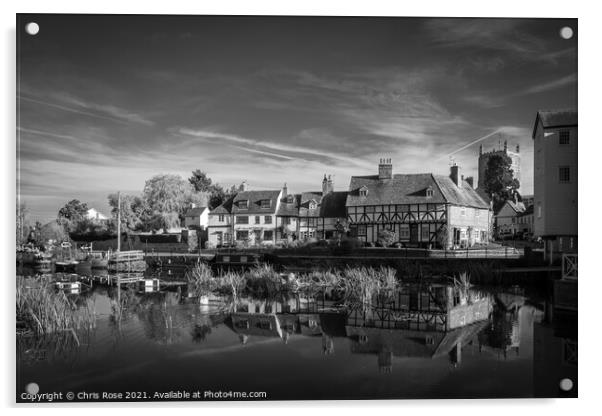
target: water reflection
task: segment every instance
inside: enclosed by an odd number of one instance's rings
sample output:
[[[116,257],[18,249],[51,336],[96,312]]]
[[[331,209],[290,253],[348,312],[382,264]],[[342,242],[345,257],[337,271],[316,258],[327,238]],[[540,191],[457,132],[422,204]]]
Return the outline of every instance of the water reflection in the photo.
[[[228,374],[248,371],[272,374],[274,383],[280,376],[265,365],[276,357],[284,362],[293,358],[315,374],[346,373],[345,392],[354,381],[362,392],[387,390],[387,397],[416,397],[418,387],[395,388],[386,381],[387,377],[403,374],[415,365],[431,373],[430,389],[451,375],[434,369],[451,369],[455,372],[471,372],[475,386],[496,376],[496,366],[508,364],[507,371],[533,372],[533,386],[523,393],[508,388],[507,394],[511,396],[558,395],[557,388],[544,387],[543,379],[552,379],[569,374],[576,379],[576,334],[567,333],[570,323],[562,325],[562,315],[556,313],[554,323],[524,295],[505,291],[464,290],[447,283],[406,284],[382,296],[373,305],[344,304],[323,294],[301,293],[283,293],[269,297],[211,295],[202,304],[182,286],[164,288],[148,292],[138,283],[117,284],[106,276],[100,276],[78,295],[72,295],[82,307],[92,302],[97,313],[98,326],[78,343],[56,340],[50,344],[38,345],[18,336],[19,372],[41,378],[63,372],[68,379],[67,368],[48,365],[48,354],[53,354],[56,361],[78,366],[87,374],[104,372],[106,348],[131,363],[154,361],[154,370],[144,381],[158,388],[166,383],[199,383],[190,366],[183,361],[178,378],[167,361],[163,363],[158,357],[168,354],[170,361],[202,351],[221,357],[218,361],[226,366],[219,372],[207,372],[215,379],[230,382]],[[434,396],[480,397],[507,396],[494,385],[488,390],[467,394],[458,383],[452,383]],[[272,393],[273,398],[286,397],[291,388],[302,388],[295,380],[281,381]],[[337,381],[330,380],[324,386],[325,397],[353,397],[353,391],[338,394]],[[55,275],[49,278],[58,280],[77,279],[75,275]],[[373,374],[377,376],[369,387],[360,380]],[[87,376],[77,382],[88,389],[91,379]],[[557,363],[557,351],[563,352],[564,361]],[[405,378],[403,383],[428,383]],[[520,362],[520,369],[509,365],[513,361]],[[561,369],[568,366],[575,371],[569,372]],[[522,354],[522,344],[526,344],[526,353]]]

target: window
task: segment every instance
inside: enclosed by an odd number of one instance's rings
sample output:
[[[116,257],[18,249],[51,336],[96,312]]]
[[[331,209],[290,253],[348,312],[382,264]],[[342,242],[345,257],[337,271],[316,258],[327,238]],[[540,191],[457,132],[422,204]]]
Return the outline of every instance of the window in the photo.
[[[224,222],[224,215],[219,215],[218,220],[220,222]]]
[[[537,217],[540,218],[542,217],[542,206],[541,202],[538,202],[537,211]]]
[[[426,190],[426,197],[429,197],[427,198],[433,197],[434,191],[432,187],[430,185]]]
[[[407,224],[400,224],[399,232],[400,238],[400,239],[405,240],[409,239],[410,234],[409,229],[409,225]]]
[[[293,203],[293,195],[287,195],[286,200],[286,202],[290,204],[291,203]]]
[[[559,169],[559,182],[563,183],[567,183],[570,182],[570,167],[568,166],[560,166]]]
[[[267,199],[266,199],[260,201],[260,205],[262,209],[266,209],[271,207],[271,200]]]
[[[248,200],[241,200],[237,202],[237,207],[240,209],[248,209]]]
[[[273,238],[273,231],[269,230],[265,230],[267,231],[264,231],[263,236],[264,240],[272,240]]]
[[[366,236],[367,234],[367,229],[366,225],[358,225],[357,228],[357,235],[360,236]]]
[[[364,186],[360,188],[359,193],[361,197],[366,197],[368,195],[368,191],[367,187]]]
[[[430,237],[430,233],[429,226],[422,223],[421,230],[422,241],[428,241]]]
[[[236,232],[236,236],[237,240],[247,240],[248,238],[248,231],[246,230],[239,230]]]
[[[285,225],[290,225],[291,223],[291,218],[289,217],[285,217],[284,216],[283,221]]]
[[[480,211],[481,210],[477,209],[475,211],[475,217],[480,217]]]
[[[570,131],[566,130],[561,130],[559,133],[559,144],[562,145],[566,145],[570,144]]]
[[[255,216],[255,224],[260,224],[260,216]]]
[[[237,216],[236,219],[236,223],[239,224],[247,224],[249,223],[249,219],[248,216]]]
[[[465,215],[466,217],[466,208],[462,207],[460,213],[460,215],[464,217]]]
[[[267,224],[272,224],[272,218],[273,217],[265,215],[267,216],[264,217],[264,223]]]

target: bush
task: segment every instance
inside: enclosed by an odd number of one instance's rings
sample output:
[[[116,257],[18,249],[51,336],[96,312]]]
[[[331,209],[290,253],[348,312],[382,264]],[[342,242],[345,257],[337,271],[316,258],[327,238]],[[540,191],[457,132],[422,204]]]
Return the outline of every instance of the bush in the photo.
[[[397,239],[396,233],[394,231],[390,230],[383,229],[378,232],[377,241],[378,246],[383,247],[388,247],[392,245]]]
[[[335,249],[335,253],[349,254],[354,250],[361,248],[363,246],[363,242],[356,238],[352,237],[344,237],[341,239],[340,250],[337,246]]]

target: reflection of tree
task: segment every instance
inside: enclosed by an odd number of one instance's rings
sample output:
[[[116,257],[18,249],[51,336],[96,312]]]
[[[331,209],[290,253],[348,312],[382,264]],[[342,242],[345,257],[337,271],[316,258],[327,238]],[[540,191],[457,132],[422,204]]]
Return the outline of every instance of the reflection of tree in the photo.
[[[517,318],[515,312],[509,311],[505,311],[503,308],[495,307],[491,316],[491,321],[489,326],[484,330],[480,332],[478,338],[480,344],[489,346],[497,349],[506,350],[512,343],[511,334],[512,336],[513,323]]]
[[[206,325],[196,325],[193,327],[192,334],[192,341],[196,343],[200,343],[206,340],[207,336],[212,332],[210,326]]]

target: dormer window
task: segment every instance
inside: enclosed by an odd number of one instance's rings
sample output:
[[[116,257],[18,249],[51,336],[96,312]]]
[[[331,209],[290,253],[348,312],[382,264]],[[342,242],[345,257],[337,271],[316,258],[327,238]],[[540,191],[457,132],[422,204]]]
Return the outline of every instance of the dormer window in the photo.
[[[316,202],[313,200],[309,202],[309,209],[311,210],[315,210],[317,206]]]
[[[362,186],[359,190],[359,195],[362,197],[366,197],[368,194],[368,188],[366,186]]]
[[[263,209],[267,209],[271,207],[271,200],[267,199],[260,201],[260,207]]]
[[[241,200],[237,202],[237,205],[239,209],[248,209],[248,200]]]
[[[293,195],[287,195],[286,199],[286,203],[293,203]]]
[[[426,190],[426,197],[429,198],[433,197],[434,193],[434,191],[432,187],[433,186],[429,186]]]

